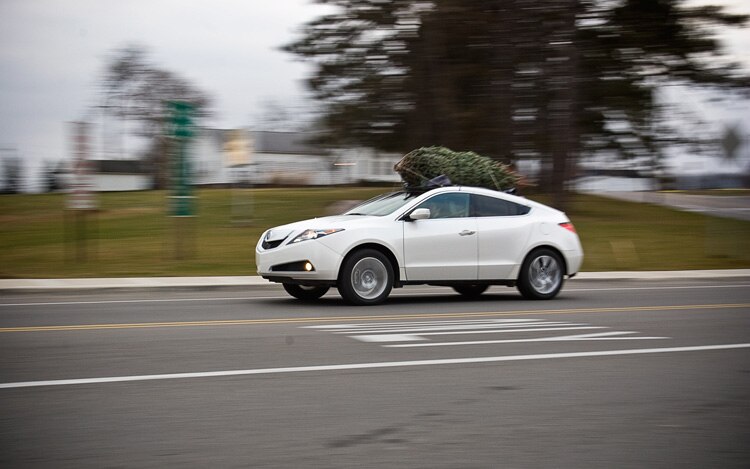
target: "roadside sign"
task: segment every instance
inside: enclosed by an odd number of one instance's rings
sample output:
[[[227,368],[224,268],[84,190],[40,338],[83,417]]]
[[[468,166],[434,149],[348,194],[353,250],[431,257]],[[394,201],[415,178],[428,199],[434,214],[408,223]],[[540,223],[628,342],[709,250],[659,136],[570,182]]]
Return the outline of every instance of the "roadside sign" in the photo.
[[[172,114],[172,132],[174,139],[174,146],[172,157],[172,176],[171,215],[177,217],[185,217],[194,216],[194,207],[192,191],[192,175],[187,151],[189,138],[193,136],[193,124],[192,120],[193,106],[187,102],[175,101],[169,103]]]
[[[83,122],[74,122],[72,125],[73,145],[72,166],[72,180],[67,200],[66,207],[71,210],[97,210],[98,204],[94,193],[93,172],[92,163],[89,158],[88,124]]]

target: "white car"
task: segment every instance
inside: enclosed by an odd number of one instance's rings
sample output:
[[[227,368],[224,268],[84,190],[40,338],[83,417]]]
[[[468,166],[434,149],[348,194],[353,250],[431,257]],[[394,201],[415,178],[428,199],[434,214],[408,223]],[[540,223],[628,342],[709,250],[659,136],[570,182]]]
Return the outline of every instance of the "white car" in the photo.
[[[490,285],[516,286],[525,298],[552,299],[561,290],[565,276],[572,277],[579,271],[583,258],[582,247],[573,225],[564,213],[525,198],[481,188],[453,186],[418,192],[403,191],[385,194],[367,201],[341,215],[312,219],[273,228],[263,233],[256,247],[256,261],[259,275],[268,280],[281,283],[290,295],[303,300],[318,299],[332,287],[336,287],[343,298],[352,304],[369,305],[383,303],[393,288],[414,284],[451,286],[459,293],[468,297],[480,296]]]

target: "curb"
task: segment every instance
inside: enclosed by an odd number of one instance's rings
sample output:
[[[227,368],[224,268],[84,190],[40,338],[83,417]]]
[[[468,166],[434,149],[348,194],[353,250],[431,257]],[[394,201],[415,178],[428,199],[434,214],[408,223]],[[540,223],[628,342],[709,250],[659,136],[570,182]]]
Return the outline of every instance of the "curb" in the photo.
[[[0,292],[5,291],[67,290],[123,289],[164,288],[203,288],[226,287],[265,287],[275,285],[258,276],[244,276],[222,277],[151,277],[129,278],[85,278],[63,279],[0,279]]]
[[[217,276],[215,277],[165,277],[65,279],[0,279],[0,292],[86,290],[113,289],[194,288],[204,289],[209,288],[232,287],[266,288],[278,285],[256,276]],[[727,270],[654,271],[582,272],[571,280],[651,280],[708,279],[750,277],[750,269],[733,269]]]
[[[679,279],[708,279],[727,278],[750,277],[750,269],[727,269],[723,270],[697,270],[675,271],[625,271],[603,272],[582,272],[572,279],[574,280],[580,279],[583,280],[656,280]]]

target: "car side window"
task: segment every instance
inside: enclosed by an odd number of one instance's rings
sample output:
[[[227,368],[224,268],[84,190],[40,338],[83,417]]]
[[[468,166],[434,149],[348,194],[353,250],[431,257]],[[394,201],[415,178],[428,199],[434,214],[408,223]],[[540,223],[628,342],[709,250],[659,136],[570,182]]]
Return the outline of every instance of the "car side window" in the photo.
[[[428,208],[430,211],[430,219],[447,218],[460,218],[469,216],[470,200],[469,194],[463,193],[448,193],[446,194],[440,194],[421,203],[417,208]]]
[[[524,215],[530,211],[530,207],[498,198],[480,195],[473,195],[472,198],[474,216],[479,217],[513,216]]]

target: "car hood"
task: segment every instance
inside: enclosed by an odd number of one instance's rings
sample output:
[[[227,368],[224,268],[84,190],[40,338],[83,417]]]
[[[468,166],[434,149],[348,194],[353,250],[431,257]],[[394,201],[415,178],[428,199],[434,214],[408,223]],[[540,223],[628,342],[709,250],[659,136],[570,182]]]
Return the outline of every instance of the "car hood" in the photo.
[[[367,222],[367,220],[380,217],[353,215],[337,215],[310,219],[297,222],[272,228],[266,232],[266,240],[271,241],[278,241],[284,239],[294,232],[300,232],[309,229],[330,229],[341,228],[346,229],[352,226]]]

